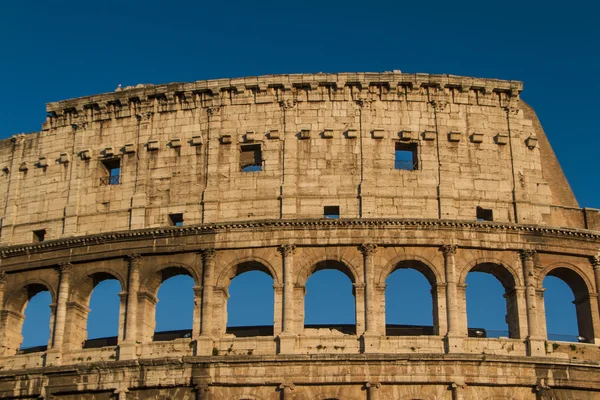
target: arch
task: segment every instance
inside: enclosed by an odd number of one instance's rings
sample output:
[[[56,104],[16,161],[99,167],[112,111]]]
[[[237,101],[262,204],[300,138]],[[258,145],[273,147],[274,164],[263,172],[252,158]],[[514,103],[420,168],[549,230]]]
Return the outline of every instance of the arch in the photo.
[[[122,292],[123,288],[123,277],[112,269],[99,267],[84,272],[85,274],[72,281],[70,289],[69,301],[67,305],[67,314],[65,328],[65,343],[70,348],[78,348],[91,346],[86,341],[89,339],[88,334],[88,320],[90,309],[89,307],[92,294],[98,285],[103,282],[109,280],[114,280],[118,282]],[[119,313],[119,317],[122,313],[121,299],[119,299],[120,306]],[[92,344],[91,347],[97,347]]]
[[[226,323],[226,332],[238,336],[273,336],[274,332],[275,318],[275,291],[272,277],[262,270],[253,269],[249,271],[244,271],[231,280],[228,288],[229,298],[226,299],[228,305],[223,309],[227,316]],[[231,321],[236,318],[239,321]]]
[[[399,269],[413,269],[423,274],[432,287],[443,281],[438,269],[434,267],[432,263],[427,259],[420,256],[413,255],[409,256],[400,256],[396,257],[387,263],[382,269],[378,279],[377,279],[376,284],[383,284],[392,273]]]
[[[275,284],[281,284],[281,280],[276,270],[269,261],[261,257],[254,256],[250,256],[237,259],[226,265],[220,272],[215,282],[215,286],[221,288],[227,288],[231,280],[242,273],[256,270],[264,272],[272,278]]]
[[[593,325],[590,292],[591,284],[584,273],[576,266],[572,264],[556,262],[545,268],[540,275],[539,284],[543,287],[543,283],[547,277],[555,277],[567,284],[573,294],[576,315],[579,340],[585,342],[593,342],[595,334]],[[548,310],[545,311],[547,316]]]
[[[4,308],[5,312],[1,313],[0,325],[4,328],[1,331],[3,336],[1,339],[2,344],[7,350],[7,354],[15,354],[18,350],[22,342],[23,338],[22,332],[25,319],[25,310],[30,300],[36,295],[43,292],[48,292],[50,295],[50,305],[56,304],[56,295],[51,286],[44,280],[37,278],[23,282],[7,294]],[[52,336],[52,330],[53,310],[48,310],[50,317],[50,324],[49,329],[50,339]]]
[[[501,320],[502,324],[506,323],[509,338],[521,338],[521,331],[519,309],[519,296],[516,290],[517,286],[517,282],[520,282],[520,276],[513,268],[499,260],[488,258],[483,258],[474,261],[469,267],[464,269],[460,281],[464,284],[467,291],[465,294],[465,304],[467,313],[467,326],[464,328],[468,328],[469,320],[468,316],[469,312],[469,300],[467,284],[466,279],[471,272],[479,272],[492,275],[502,286],[504,290],[504,294],[505,314]],[[497,332],[501,337],[506,333]],[[484,326],[478,326],[475,328],[487,328]],[[473,290],[473,285],[470,289]]]
[[[195,286],[199,286],[201,284],[201,280],[194,268],[187,264],[176,262],[169,262],[157,265],[151,268],[145,279],[143,279],[140,287],[140,291],[145,291],[156,297],[159,287],[165,280],[178,275],[186,275],[191,277],[194,281]]]
[[[459,282],[466,285],[466,278],[469,272],[483,272],[491,274],[499,280],[506,290],[511,290],[518,286],[523,286],[520,272],[516,271],[512,266],[498,259],[488,257],[484,257],[475,260],[470,263],[467,268],[463,269],[460,276]]]
[[[47,291],[51,294],[52,303],[56,305],[56,292],[52,286],[47,281],[37,278],[27,280],[22,283],[15,289],[6,294],[5,299],[4,309],[23,314],[26,304],[34,295],[42,291]]]
[[[436,284],[436,275],[428,266],[420,261],[405,259],[393,265],[392,271],[385,279],[384,304],[385,331],[387,336],[405,336],[435,334],[439,334],[438,307]],[[390,318],[392,309],[399,310],[394,315],[402,314],[402,310],[406,310],[405,304],[410,304],[410,300],[415,300],[415,295],[421,305],[431,303],[428,309],[431,322],[425,321],[413,321],[409,322],[405,320],[406,314],[401,322],[393,321],[394,318]],[[411,270],[421,276],[415,276],[411,279],[404,281],[399,281],[394,277],[390,283],[390,279],[395,274],[399,274],[401,270]],[[411,291],[411,288],[422,288],[423,278],[427,283],[428,287],[424,296],[422,291],[417,292]],[[411,293],[414,296],[407,302],[402,296]],[[395,295],[396,300],[400,295],[400,306],[392,301]],[[401,290],[393,291],[394,287],[403,289]],[[425,314],[418,313],[421,317]],[[408,282],[409,287],[405,286]],[[396,307],[392,307],[395,303]]]
[[[340,257],[339,259],[335,259],[325,256],[316,257],[308,262],[304,263],[302,267],[298,269],[298,272],[296,276],[296,285],[301,286],[305,286],[308,279],[311,275],[320,270],[331,269],[337,270],[345,274],[353,284],[362,283],[362,274],[359,268],[344,257]]]
[[[570,286],[577,299],[576,293],[585,293],[585,295],[589,295],[589,293],[594,293],[594,286],[592,282],[584,271],[576,265],[571,263],[558,261],[548,265],[540,272],[539,276],[537,290],[543,290],[543,281],[546,276],[554,276],[562,280]],[[560,269],[560,272],[555,270]]]

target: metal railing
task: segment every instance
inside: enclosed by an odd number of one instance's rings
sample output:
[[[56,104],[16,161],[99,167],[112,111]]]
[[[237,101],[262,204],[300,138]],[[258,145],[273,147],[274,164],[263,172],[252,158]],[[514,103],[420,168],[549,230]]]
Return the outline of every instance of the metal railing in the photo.
[[[262,171],[262,163],[258,164],[252,164],[244,165],[241,169],[242,172],[258,172]]]
[[[100,178],[100,185],[116,185],[120,184],[120,176],[118,175],[114,175],[110,176],[105,176]]]
[[[417,168],[417,163],[413,161],[407,160],[395,160],[394,167],[395,169],[400,170],[416,170]]]

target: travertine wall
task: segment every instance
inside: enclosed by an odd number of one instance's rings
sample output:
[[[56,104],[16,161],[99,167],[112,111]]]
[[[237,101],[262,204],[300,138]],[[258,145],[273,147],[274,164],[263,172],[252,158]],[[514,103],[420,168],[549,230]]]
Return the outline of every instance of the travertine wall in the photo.
[[[600,216],[597,210],[579,208],[533,110],[518,99],[521,83],[447,76],[386,73],[278,76],[126,88],[114,93],[48,104],[49,117],[40,133],[0,141],[0,204],[5,204],[0,247],[0,398],[109,399],[251,399],[255,400],[396,399],[600,399],[600,254]],[[395,336],[386,331],[386,277],[401,267],[420,271],[431,284],[433,335]],[[319,269],[338,269],[352,280],[356,314],[355,333],[304,326],[305,282]],[[240,338],[226,331],[230,280],[249,270],[260,270],[273,277],[273,334]],[[472,270],[493,274],[505,288],[508,337],[493,339],[468,335],[466,277]],[[182,273],[194,279],[193,325],[189,336],[168,340],[155,340],[155,311],[159,286],[168,278]],[[101,347],[86,346],[89,297],[99,281],[116,278],[121,287],[118,337]],[[580,343],[555,342],[547,339],[543,281],[548,275],[563,279],[574,293]],[[19,350],[26,303],[40,290],[51,293],[50,339],[46,347],[25,351]],[[419,167],[413,171],[394,169],[395,142],[416,144]],[[240,145],[260,144],[263,160],[261,172],[240,171]],[[118,160],[121,167],[118,184],[106,184],[106,160]],[[323,206],[338,205],[342,219],[323,219]],[[493,210],[494,221],[476,221],[476,206]],[[184,215],[184,226],[170,226],[169,213]],[[35,243],[32,231],[46,229],[45,240]]]
[[[341,218],[417,218],[475,220],[476,206],[493,210],[495,221],[586,228],[593,219],[583,217],[533,111],[519,99],[522,83],[441,75],[385,73],[379,74],[328,74],[271,76],[128,88],[111,93],[48,104],[48,118],[40,133],[17,135],[0,143],[0,204],[4,204],[1,244],[32,243],[34,230],[46,229],[46,239],[169,225],[168,213],[183,213],[185,225],[242,220],[320,218],[326,205],[340,206]],[[395,142],[417,144],[418,169],[413,171],[394,169]],[[262,146],[262,172],[241,172],[240,145],[253,143]],[[122,167],[118,185],[102,185],[102,160],[118,159]]]

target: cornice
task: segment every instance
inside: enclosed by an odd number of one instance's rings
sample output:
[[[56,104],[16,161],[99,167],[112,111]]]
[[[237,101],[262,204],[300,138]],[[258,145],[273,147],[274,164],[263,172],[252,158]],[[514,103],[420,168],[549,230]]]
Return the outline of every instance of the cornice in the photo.
[[[481,223],[473,221],[411,219],[299,219],[295,220],[277,220],[245,221],[196,225],[177,227],[164,227],[104,233],[99,234],[58,239],[38,243],[0,246],[0,258],[5,258],[65,249],[135,240],[152,239],[221,233],[238,230],[257,229],[304,229],[308,228],[321,229],[378,228],[399,228],[403,227],[421,229],[470,229],[492,233],[510,232],[518,234],[534,234],[560,238],[574,238],[600,241],[600,232],[581,229],[502,223]]]

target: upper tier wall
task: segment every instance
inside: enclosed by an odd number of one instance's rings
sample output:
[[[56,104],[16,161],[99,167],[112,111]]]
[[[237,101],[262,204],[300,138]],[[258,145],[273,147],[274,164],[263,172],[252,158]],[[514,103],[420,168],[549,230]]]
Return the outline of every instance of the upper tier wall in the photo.
[[[420,74],[383,73],[379,74],[330,74],[267,76],[120,89],[116,92],[47,104],[48,116],[41,132],[0,141],[0,204],[5,204],[0,244],[27,243],[36,240],[33,230],[46,230],[44,239],[170,225],[169,214],[183,214],[184,225],[252,219],[323,218],[324,206],[339,206],[341,218],[387,218],[476,219],[476,207],[492,210],[494,221],[590,228],[597,219],[595,212],[580,210],[533,111],[519,100],[521,82]],[[260,172],[241,172],[242,145],[258,144]],[[395,169],[395,149],[399,142],[414,150],[416,170]],[[110,160],[120,166],[120,175],[112,181],[107,177]]]

